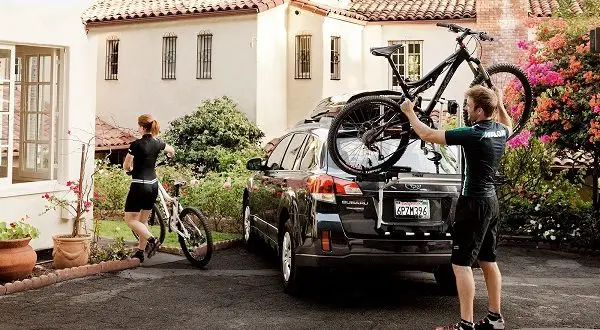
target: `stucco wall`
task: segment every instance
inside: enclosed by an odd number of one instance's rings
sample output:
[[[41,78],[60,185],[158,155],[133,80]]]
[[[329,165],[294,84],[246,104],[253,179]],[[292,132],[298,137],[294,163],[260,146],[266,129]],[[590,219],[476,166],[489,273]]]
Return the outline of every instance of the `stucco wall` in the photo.
[[[256,115],[256,122],[265,134],[264,140],[268,141],[282,133],[287,127],[287,98],[288,94],[287,85],[288,80],[287,65],[288,50],[287,45],[287,3],[272,9],[258,14],[256,46],[257,66]]]
[[[256,120],[257,61],[256,41],[257,15],[242,15],[238,16],[174,20],[162,22],[110,26],[91,28],[89,34],[98,38],[97,59],[97,113],[110,123],[116,123],[121,126],[135,128],[139,114],[150,112],[160,121],[163,128],[167,127],[169,122],[178,117],[191,112],[205,99],[226,95],[233,99],[252,122]],[[196,79],[197,53],[197,35],[201,32],[212,32],[212,79]],[[176,80],[162,80],[162,38],[167,32],[177,35],[176,64]],[[106,40],[109,36],[119,38],[119,64],[118,80],[105,80]]]
[[[29,214],[32,223],[40,229],[41,237],[31,242],[34,249],[52,248],[52,235],[60,233],[70,233],[71,227],[61,219],[55,211],[40,216],[46,202],[41,197],[43,193],[65,190],[64,182],[78,177],[80,157],[78,151],[81,145],[73,140],[75,135],[68,136],[66,131],[71,131],[81,139],[89,139],[94,133],[95,91],[96,69],[95,63],[96,45],[88,42],[80,17],[82,12],[91,4],[92,0],[66,0],[49,2],[41,0],[3,0],[0,4],[0,43],[63,47],[68,51],[62,62],[67,68],[63,91],[64,93],[63,121],[58,138],[63,148],[59,150],[58,180],[7,185],[0,187],[0,221],[14,221]],[[90,156],[88,164],[88,176],[91,172],[94,158]]]

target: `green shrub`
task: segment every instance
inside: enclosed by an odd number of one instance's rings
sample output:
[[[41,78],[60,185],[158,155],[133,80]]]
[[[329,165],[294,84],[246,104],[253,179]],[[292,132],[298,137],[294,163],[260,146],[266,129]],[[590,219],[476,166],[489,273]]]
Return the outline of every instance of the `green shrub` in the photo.
[[[501,210],[501,216],[502,234],[521,235],[529,235],[540,240],[577,242],[581,243],[581,237],[586,237],[586,241],[593,242],[594,229],[587,224],[592,216],[591,201],[584,201],[580,195],[583,180],[582,173],[578,173],[569,179],[564,171],[557,173],[551,171],[550,166],[555,155],[554,149],[549,145],[541,143],[538,139],[533,139],[526,145],[507,149],[503,158],[501,166],[502,171],[508,181],[507,185],[500,187],[498,192]]]
[[[96,163],[96,172],[94,176],[94,192],[95,190],[94,211],[101,216],[106,213],[120,212],[124,210],[124,205],[131,181],[131,177],[126,174],[121,167],[107,163],[99,159]]]
[[[224,152],[234,152],[257,146],[260,140],[264,136],[263,132],[242,113],[231,99],[227,97],[206,100],[192,113],[179,118],[170,123],[170,128],[165,133],[165,140],[176,148],[176,153],[174,157],[174,162],[192,165],[197,172],[216,171],[222,171],[219,159]]]

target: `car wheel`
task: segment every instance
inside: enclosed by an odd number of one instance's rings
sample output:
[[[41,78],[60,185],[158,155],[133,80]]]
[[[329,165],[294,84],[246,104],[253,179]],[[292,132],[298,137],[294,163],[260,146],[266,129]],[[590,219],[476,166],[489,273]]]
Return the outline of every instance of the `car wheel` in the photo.
[[[457,289],[455,276],[451,264],[441,266],[434,271],[434,276],[439,287],[442,293],[446,295],[454,295],[454,296],[458,294]]]
[[[244,202],[243,211],[243,232],[244,236],[243,237],[246,248],[250,251],[254,251],[257,243],[256,238],[256,234],[252,232],[251,227],[251,214],[249,205],[247,205],[247,202]]]
[[[301,267],[297,267],[295,253],[296,246],[298,245],[294,237],[292,228],[291,221],[287,220],[284,226],[283,234],[280,240],[280,255],[281,275],[284,291],[286,293],[295,296],[299,294],[305,275]]]

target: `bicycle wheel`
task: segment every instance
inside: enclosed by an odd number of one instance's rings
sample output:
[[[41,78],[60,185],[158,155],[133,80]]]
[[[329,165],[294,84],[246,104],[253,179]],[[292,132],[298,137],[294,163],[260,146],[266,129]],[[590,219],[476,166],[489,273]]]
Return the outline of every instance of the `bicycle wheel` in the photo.
[[[208,225],[208,219],[198,210],[194,208],[184,208],[179,216],[180,220],[179,226],[183,225],[189,235],[188,239],[179,235],[179,243],[184,254],[190,263],[199,268],[206,266],[210,260],[213,250],[213,244],[211,232]],[[177,228],[182,232],[182,228]]]
[[[159,233],[159,240],[161,244],[163,243],[165,238],[166,232],[165,220],[166,216],[159,209],[156,204],[153,207],[153,208],[149,217],[148,224],[149,226],[153,226],[158,225],[160,230]],[[137,241],[139,238],[137,234],[132,229],[132,232]]]
[[[503,91],[504,105],[509,115],[513,120],[513,132],[509,139],[518,134],[525,126],[531,115],[532,107],[532,99],[533,99],[531,86],[525,73],[515,65],[506,63],[493,64],[488,70],[491,79],[492,85]],[[466,98],[463,105],[463,113],[464,121],[466,126],[471,126],[472,124],[468,119],[466,108]],[[484,81],[482,76],[479,76],[473,80],[470,86],[481,85],[487,85]]]
[[[409,121],[401,111],[399,104],[384,96],[368,96],[357,99],[346,105],[333,121],[328,133],[328,150],[333,161],[342,170],[353,175],[375,174],[384,171],[389,168],[401,158],[409,141],[410,125]]]

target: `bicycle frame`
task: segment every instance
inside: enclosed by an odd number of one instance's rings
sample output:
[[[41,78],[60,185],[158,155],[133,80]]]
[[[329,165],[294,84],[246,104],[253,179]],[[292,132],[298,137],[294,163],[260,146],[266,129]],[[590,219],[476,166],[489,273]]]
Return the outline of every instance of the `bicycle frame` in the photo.
[[[490,79],[480,60],[471,56],[467,50],[460,37],[456,39],[460,46],[459,49],[448,57],[418,81],[407,83],[397,69],[391,58],[387,58],[394,75],[397,79],[404,95],[414,101],[415,96],[434,86],[436,81],[445,69],[449,67],[449,69],[431,101],[425,111],[419,110],[428,116],[432,113],[443,93],[450,82],[459,66],[464,62],[465,60],[476,78],[480,72],[484,75],[484,81],[489,83]],[[474,67],[473,63],[477,64]]]
[[[179,214],[183,209],[177,197],[171,197],[166,190],[162,185],[160,181],[158,181],[158,187],[159,191],[158,198],[158,202],[160,206],[165,214],[168,220],[168,225],[171,232],[174,231],[179,235],[185,238],[189,238],[190,236],[184,225],[180,226],[183,230],[183,233],[177,228],[176,224],[180,221]],[[167,206],[167,202],[172,203],[172,208],[170,213]]]

